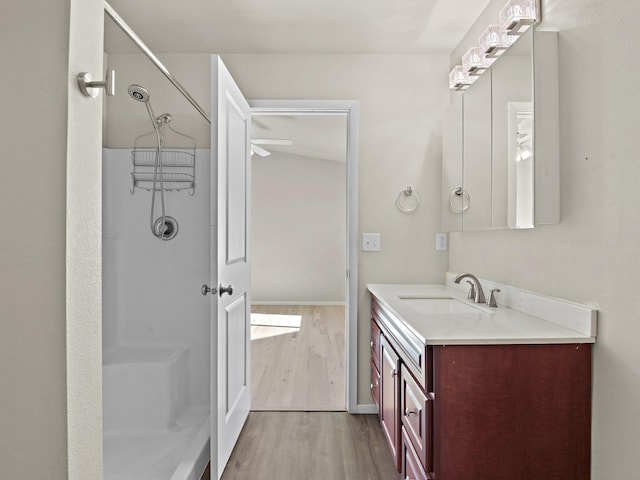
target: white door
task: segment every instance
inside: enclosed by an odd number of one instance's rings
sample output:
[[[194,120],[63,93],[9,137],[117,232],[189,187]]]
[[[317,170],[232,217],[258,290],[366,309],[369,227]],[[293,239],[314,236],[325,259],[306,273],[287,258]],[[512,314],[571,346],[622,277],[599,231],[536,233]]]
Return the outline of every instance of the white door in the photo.
[[[217,192],[212,191],[211,269],[212,287],[217,285],[216,301],[212,302],[211,355],[211,472],[219,479],[250,411],[250,281],[249,217],[250,171],[250,129],[251,119],[250,108],[219,56],[212,56],[212,190],[217,184]]]

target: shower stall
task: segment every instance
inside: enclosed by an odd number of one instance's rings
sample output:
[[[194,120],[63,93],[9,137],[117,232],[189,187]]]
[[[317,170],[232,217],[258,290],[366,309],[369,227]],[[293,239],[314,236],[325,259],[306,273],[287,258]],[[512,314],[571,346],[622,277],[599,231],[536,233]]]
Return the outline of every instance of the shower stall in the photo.
[[[219,479],[250,411],[250,184],[250,130],[251,108],[218,55],[201,56],[188,66],[178,61],[203,100],[209,99],[216,125],[205,111],[105,1],[105,11],[174,86],[170,88],[141,55],[108,55],[107,62],[128,88],[126,94],[116,95],[106,102],[105,148],[103,154],[103,351],[104,479],[111,480],[198,480],[210,458],[212,475]],[[157,116],[151,106],[152,96],[154,105],[171,111]]]
[[[194,138],[177,130],[170,112],[156,116],[151,105],[151,94],[144,86],[133,84],[128,87],[129,98],[119,99],[127,115],[148,117],[138,131],[130,132],[130,148],[103,148],[103,380],[104,480],[199,480],[209,458],[210,437],[209,403],[210,335],[210,301],[202,296],[200,286],[210,275],[210,149],[197,149]]]
[[[149,213],[154,191],[134,187],[132,149],[105,149],[103,153],[103,401],[104,423],[104,480],[141,480],[146,479],[199,480],[209,458],[209,433],[210,303],[201,295],[200,285],[209,278],[209,246],[208,218],[210,197],[208,188],[196,188],[191,196],[186,190],[163,191],[166,212],[155,213],[158,219],[172,218],[181,225],[178,233],[169,240],[150,232]],[[195,174],[204,180],[209,178],[209,150],[195,150]]]
[[[131,78],[118,84],[118,94],[105,102],[105,132],[107,148],[103,148],[103,381],[104,480],[199,480],[210,458],[210,417],[211,319],[213,314],[209,297],[202,297],[201,286],[211,278],[211,161],[209,130],[195,129],[194,124],[204,124],[199,116],[194,123],[192,110],[185,111],[182,100],[176,103],[174,90],[168,93],[164,80],[155,70],[149,71],[144,55],[136,55],[134,61],[124,65],[107,56],[107,63],[115,62],[119,80]],[[182,94],[187,93],[116,12],[105,1],[105,12],[167,77]],[[157,115],[151,106],[170,109],[174,112]]]

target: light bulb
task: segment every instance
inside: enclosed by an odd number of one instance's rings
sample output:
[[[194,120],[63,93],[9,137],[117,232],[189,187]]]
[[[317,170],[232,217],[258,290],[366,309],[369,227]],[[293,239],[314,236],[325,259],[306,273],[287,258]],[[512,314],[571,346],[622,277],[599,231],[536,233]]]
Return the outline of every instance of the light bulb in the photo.
[[[491,65],[495,59],[488,59],[480,47],[473,47],[468,50],[462,58],[463,69],[471,76],[478,76],[485,72]]]
[[[485,53],[487,58],[495,58],[499,56],[515,41],[516,37],[508,35],[506,31],[499,25],[489,25],[482,33],[479,39],[480,47],[481,51]]]
[[[537,18],[536,0],[509,0],[500,12],[500,23],[502,28],[510,35],[520,35],[526,31],[532,24],[536,22]]]

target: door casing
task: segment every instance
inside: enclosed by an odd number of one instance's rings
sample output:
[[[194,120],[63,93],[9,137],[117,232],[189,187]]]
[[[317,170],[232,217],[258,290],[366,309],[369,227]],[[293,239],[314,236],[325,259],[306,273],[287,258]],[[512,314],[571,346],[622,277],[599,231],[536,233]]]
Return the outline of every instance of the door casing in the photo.
[[[357,377],[358,373],[357,358],[357,331],[358,317],[357,313],[358,291],[358,273],[357,269],[358,261],[358,244],[357,240],[358,232],[358,136],[359,102],[352,100],[248,100],[253,116],[266,115],[347,115],[347,144],[346,167],[347,176],[346,181],[347,188],[346,197],[346,285],[345,330],[346,354],[345,363],[346,367],[345,404],[349,413],[359,413],[357,401]]]

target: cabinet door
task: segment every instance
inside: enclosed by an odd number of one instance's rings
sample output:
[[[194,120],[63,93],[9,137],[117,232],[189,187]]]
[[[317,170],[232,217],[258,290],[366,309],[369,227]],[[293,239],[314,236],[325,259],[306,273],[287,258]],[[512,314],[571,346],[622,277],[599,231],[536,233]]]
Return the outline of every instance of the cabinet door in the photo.
[[[379,343],[380,339],[380,329],[376,322],[371,318],[371,338],[370,342],[371,350],[371,357],[374,364],[379,371],[380,367],[380,363],[379,361],[380,355],[380,347]]]
[[[397,354],[387,341],[384,335],[380,335],[381,358],[380,375],[381,379],[380,388],[380,410],[379,410],[382,427],[398,471],[400,471],[401,467],[400,444],[400,419],[399,415],[400,411],[399,398],[399,380],[400,362]]]
[[[462,231],[473,231],[491,229],[491,174],[491,117],[491,70],[489,70],[476,81],[473,87],[464,92],[463,139],[463,150],[464,154],[463,167],[463,190],[468,196],[468,207],[462,215]]]
[[[418,458],[427,471],[432,471],[432,436],[433,402],[429,396],[424,393],[412,376],[403,364],[401,367],[401,377],[400,388],[401,404],[400,402],[402,424],[416,451]]]
[[[376,366],[372,360],[371,365],[371,385],[370,383],[371,394],[374,401],[380,411],[380,375]]]
[[[402,472],[404,480],[427,480],[431,478],[425,471],[414,449],[405,429],[402,427]]]

